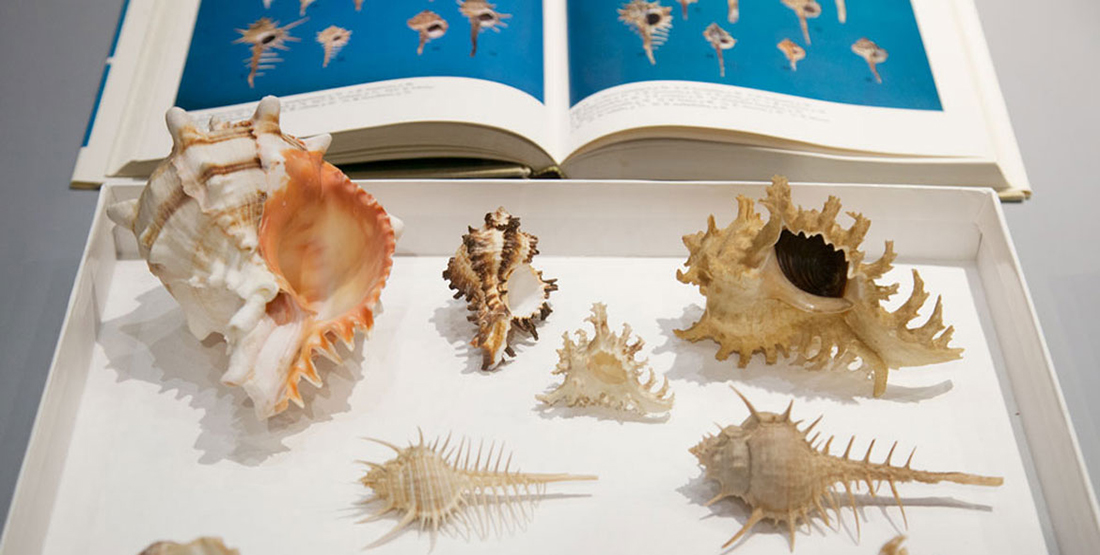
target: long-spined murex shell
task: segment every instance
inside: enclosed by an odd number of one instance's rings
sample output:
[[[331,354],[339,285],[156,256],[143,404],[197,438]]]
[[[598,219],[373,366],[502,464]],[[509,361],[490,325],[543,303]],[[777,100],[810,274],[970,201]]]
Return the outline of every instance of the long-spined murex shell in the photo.
[[[283,134],[279,124],[279,101],[266,96],[251,119],[233,124],[212,122],[208,129],[199,128],[183,110],[174,107],[166,116],[174,144],[172,153],[156,170],[139,198],[109,207],[110,219],[134,232],[141,253],[149,267],[181,305],[190,331],[200,339],[217,332],[228,342],[229,366],[221,381],[243,387],[252,400],[258,417],[267,418],[284,410],[290,401],[303,405],[298,388],[301,377],[320,387],[321,379],[312,360],[317,353],[339,363],[334,341],[341,340],[350,348],[357,330],[370,331],[383,286],[391,270],[398,220],[389,216],[373,197],[357,187],[340,171],[321,159],[330,141],[328,134],[305,141]]]
[[[697,285],[707,300],[703,317],[687,330],[676,330],[677,336],[692,341],[712,339],[721,345],[715,357],[722,361],[737,352],[740,366],[745,367],[755,353],[764,353],[767,364],[774,364],[781,353],[810,368],[854,369],[873,375],[875,397],[885,393],[889,369],[932,364],[960,358],[962,349],[948,347],[954,329],[943,325],[940,298],[926,323],[916,328],[908,328],[929,296],[917,271],[913,271],[914,286],[910,298],[892,313],[881,306],[898,288],[898,284],[878,285],[875,281],[891,269],[895,255],[892,242],[887,240],[884,255],[874,263],[864,263],[865,254],[858,249],[871,223],[859,213],[849,213],[855,222],[847,229],[836,222],[841,201],[830,196],[821,211],[806,210],[792,204],[787,179],[776,176],[762,203],[771,214],[766,223],[755,210],[753,200],[739,195],[737,217],[726,229],[718,229],[711,215],[706,231],[684,236],[683,240],[690,252],[686,272],[676,271],[679,281]]]
[[[454,257],[449,260],[447,269],[443,273],[443,278],[449,281],[449,287],[458,291],[454,298],[465,296],[470,310],[475,312],[467,318],[477,324],[479,330],[470,344],[483,350],[483,369],[495,368],[501,361],[504,353],[514,356],[510,343],[517,328],[526,331],[537,339],[536,320],[543,320],[552,311],[547,301],[551,291],[557,290],[556,279],[543,279],[542,272],[530,265],[537,252],[537,237],[519,230],[520,220],[501,207],[494,212],[486,214],[484,226],[478,229],[470,227]]]

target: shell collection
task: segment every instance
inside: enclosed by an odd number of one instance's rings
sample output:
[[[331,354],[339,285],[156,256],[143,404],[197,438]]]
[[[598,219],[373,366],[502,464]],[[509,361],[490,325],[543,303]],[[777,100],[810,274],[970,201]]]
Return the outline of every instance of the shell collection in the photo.
[[[795,531],[800,520],[809,523],[813,512],[831,527],[825,501],[831,505],[838,519],[842,518],[834,485],[840,483],[846,492],[859,530],[860,519],[852,492],[854,486],[864,482],[872,495],[881,483],[887,483],[905,520],[904,508],[895,485],[900,482],[919,482],[929,484],[944,482],[985,486],[1001,486],[1004,479],[953,472],[933,472],[911,469],[912,452],[904,466],[892,466],[891,461],[897,442],[892,446],[883,463],[870,462],[874,440],[862,460],[849,459],[854,435],[840,458],[830,454],[831,436],[819,449],[816,436],[806,439],[822,417],[801,429],[791,419],[792,402],[783,414],[757,411],[748,400],[735,390],[751,413],[741,424],[721,427],[717,435],[708,435],[690,451],[704,468],[706,477],[719,483],[720,491],[707,505],[729,497],[739,498],[752,509],[749,519],[721,548],[729,547],[760,521],[766,519],[781,523],[787,522],[792,552],[795,544]]]
[[[511,468],[512,455],[504,456],[504,445],[491,444],[482,460],[484,442],[478,444],[475,457],[473,442],[463,439],[449,449],[450,435],[440,444],[439,438],[427,445],[421,433],[418,442],[403,449],[379,439],[369,439],[395,451],[395,457],[383,463],[361,461],[370,468],[360,482],[374,493],[365,503],[382,502],[384,507],[359,522],[374,521],[392,511],[401,512],[401,519],[393,529],[370,544],[367,548],[378,546],[390,540],[404,528],[415,521],[434,534],[444,527],[457,521],[481,537],[487,536],[491,529],[501,530],[528,516],[526,505],[531,505],[544,494],[546,484],[555,482],[597,480],[596,476],[563,474],[539,474],[523,473]]]
[[[595,335],[590,341],[583,330],[577,330],[578,341],[574,344],[567,333],[563,334],[564,347],[559,351],[560,361],[552,374],[564,376],[564,382],[548,394],[538,395],[538,399],[550,406],[561,402],[571,407],[595,405],[642,415],[670,411],[673,405],[674,394],[670,393],[667,376],[658,389],[653,389],[657,384],[657,375],[650,369],[648,378],[643,384],[642,379],[645,361],[635,360],[635,356],[645,343],[639,338],[630,344],[631,327],[624,323],[622,334],[611,332],[607,322],[606,306],[597,302],[592,308],[592,315],[587,320],[595,327]]]
[[[703,317],[688,329],[675,331],[679,337],[695,342],[710,338],[720,345],[715,358],[723,361],[736,352],[739,366],[744,368],[756,353],[763,353],[767,364],[775,364],[780,355],[812,370],[829,369],[862,372],[873,378],[873,394],[877,397],[885,393],[889,371],[898,367],[927,365],[960,358],[962,350],[948,346],[954,329],[942,324],[942,303],[939,298],[926,324],[913,328],[908,327],[928,298],[918,272],[913,271],[913,291],[905,303],[891,313],[881,305],[899,289],[898,284],[882,285],[875,282],[891,269],[895,255],[892,242],[887,241],[884,254],[876,262],[865,262],[865,253],[858,249],[871,223],[858,213],[851,213],[854,223],[847,229],[835,221],[841,209],[840,201],[831,195],[820,212],[793,205],[787,179],[776,177],[762,202],[769,212],[767,222],[754,210],[755,201],[739,195],[737,218],[722,230],[710,216],[706,230],[682,238],[688,249],[687,271],[677,271],[677,277],[682,283],[696,285],[707,300]]]
[[[467,318],[478,326],[478,330],[471,344],[483,351],[482,370],[496,368],[503,359],[503,355],[516,356],[510,342],[517,330],[526,331],[537,340],[536,321],[545,319],[552,311],[547,300],[551,292],[557,290],[556,279],[543,279],[542,273],[530,264],[537,253],[538,237],[519,230],[520,220],[501,207],[494,212],[486,214],[483,227],[476,229],[471,227],[443,273],[443,278],[449,281],[450,288],[457,290],[455,298],[465,297],[472,314]]]
[[[370,331],[374,312],[390,271],[398,224],[371,196],[321,158],[331,139],[327,135],[304,141],[283,134],[279,126],[280,102],[272,96],[261,100],[251,120],[235,123],[212,122],[209,128],[201,128],[177,107],[169,111],[166,119],[174,141],[172,153],[156,170],[139,198],[109,207],[108,215],[119,225],[133,231],[148,266],[180,304],[192,333],[200,340],[216,332],[228,341],[229,367],[221,378],[224,384],[242,386],[252,400],[258,418],[267,418],[285,410],[289,402],[303,406],[298,383],[304,378],[319,388],[322,382],[312,359],[319,354],[337,363],[342,359],[333,346],[338,339],[351,347],[357,330]]]
[[[322,157],[330,138],[297,139],[280,130],[278,100],[267,96],[249,120],[200,126],[179,108],[169,111],[166,118],[174,143],[172,153],[154,173],[139,198],[108,207],[109,218],[136,235],[140,255],[180,305],[190,331],[200,339],[215,333],[225,337],[230,361],[221,381],[244,388],[261,420],[280,413],[292,402],[302,407],[299,380],[322,385],[313,358],[319,354],[338,363],[337,340],[351,348],[357,331],[370,332],[403,224]],[[949,346],[953,328],[943,326],[940,300],[923,326],[908,327],[929,297],[916,270],[911,296],[892,313],[881,306],[900,286],[878,284],[895,259],[891,241],[878,261],[867,262],[860,246],[871,222],[855,212],[847,229],[837,222],[841,201],[830,196],[820,211],[794,206],[788,181],[776,177],[762,202],[768,218],[756,212],[754,200],[739,196],[737,217],[723,229],[710,216],[706,230],[682,237],[690,255],[676,279],[697,286],[707,301],[701,320],[674,334],[689,341],[714,340],[720,361],[735,353],[742,368],[759,352],[770,365],[782,358],[811,369],[855,370],[872,378],[875,397],[884,394],[890,369],[959,359],[963,350]],[[722,548],[731,546],[763,519],[787,524],[793,551],[796,526],[817,517],[832,527],[826,504],[842,519],[837,487],[842,485],[860,527],[852,487],[864,482],[872,496],[878,486],[887,483],[905,519],[896,484],[907,481],[1001,486],[1002,479],[954,472],[929,472],[891,464],[896,442],[881,463],[871,462],[874,440],[861,460],[849,460],[854,436],[840,458],[830,453],[833,438],[808,437],[822,418],[804,427],[791,419],[792,403],[783,414],[758,411],[735,389],[750,413],[741,424],[722,427],[689,449],[721,491],[707,505],[735,496],[749,506],[752,516]],[[597,479],[588,475],[520,473],[501,447],[447,439],[426,443],[422,437],[404,448],[373,439],[396,453],[385,463],[363,462],[370,468],[360,481],[383,506],[362,522],[398,513],[398,524],[367,547],[388,542],[414,521],[434,535],[451,527],[484,536],[524,522],[548,483]],[[482,351],[482,369],[492,369],[514,353],[511,343],[519,331],[538,337],[534,324],[551,313],[548,298],[558,285],[533,266],[539,238],[520,230],[520,220],[502,207],[485,215],[482,227],[470,228],[442,274],[457,298],[464,297],[478,330],[471,344]],[[605,304],[593,303],[589,318],[595,335],[565,333],[554,371],[563,381],[537,399],[546,405],[595,406],[643,416],[670,412],[675,398],[669,383],[636,357],[644,344],[626,323],[618,335],[610,330]],[[217,538],[202,538],[188,544],[157,542],[141,555],[235,555]],[[408,22],[424,42],[433,38],[429,10]],[[706,36],[720,53],[728,34],[714,23]],[[904,553],[901,535],[883,547],[883,553]]]
[[[151,545],[138,555],[239,555],[239,550],[227,548],[220,538],[203,537],[186,544],[182,544],[171,542],[158,542]]]

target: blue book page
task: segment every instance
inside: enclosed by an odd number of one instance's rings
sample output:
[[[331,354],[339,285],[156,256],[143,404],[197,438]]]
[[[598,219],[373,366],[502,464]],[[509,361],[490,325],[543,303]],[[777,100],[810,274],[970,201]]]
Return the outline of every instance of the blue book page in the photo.
[[[480,0],[424,0],[393,2],[371,0],[205,0],[201,3],[175,104],[188,111],[253,102],[267,95],[285,96],[411,77],[463,77],[481,79],[508,85],[544,102],[543,11],[541,0],[501,0],[491,3]]]
[[[604,90],[624,84],[668,80],[723,84],[845,104],[942,112],[941,101],[910,0],[743,0],[705,0],[681,2],[676,0],[575,0],[568,3],[570,86],[570,106]]]

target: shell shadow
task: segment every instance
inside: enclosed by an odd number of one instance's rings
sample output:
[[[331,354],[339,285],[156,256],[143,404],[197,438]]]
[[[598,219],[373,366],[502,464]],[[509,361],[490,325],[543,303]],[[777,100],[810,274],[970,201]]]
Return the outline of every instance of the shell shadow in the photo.
[[[478,330],[475,324],[467,320],[467,316],[473,313],[467,309],[467,303],[460,299],[451,299],[445,304],[435,309],[430,320],[442,337],[455,348],[467,362],[461,373],[489,376],[507,368],[514,358],[506,355],[499,365],[490,370],[481,370],[482,358],[481,350],[469,344]],[[522,331],[513,329],[509,345],[520,355],[523,349],[533,346],[536,341],[534,337]],[[543,322],[538,321],[536,327],[542,326]]]
[[[163,287],[138,295],[138,307],[129,313],[101,323],[97,340],[107,356],[109,368],[118,373],[117,381],[138,380],[158,385],[161,393],[169,393],[177,400],[187,399],[190,406],[204,411],[199,423],[201,430],[193,446],[204,454],[198,459],[201,464],[213,464],[225,459],[248,466],[259,465],[273,455],[290,450],[283,441],[319,422],[332,419],[333,415],[350,410],[349,398],[354,385],[362,379],[362,339],[358,340],[355,350],[349,353],[340,348],[345,359],[343,364],[335,365],[326,360],[315,360],[325,384],[320,390],[306,384],[301,391],[305,404],[304,410],[292,405],[286,411],[265,421],[257,420],[251,402],[241,389],[221,384],[220,378],[228,364],[224,341],[215,336],[200,342],[187,330],[182,311]]]
[[[571,407],[560,405],[547,405],[541,401],[537,401],[531,410],[544,419],[553,420],[571,418],[584,418],[602,421],[616,421],[622,424],[629,422],[649,424],[657,424],[667,422],[671,415],[671,411],[661,414],[638,414],[630,412],[618,411],[603,406]],[[554,389],[553,385],[543,393],[547,393]]]
[[[676,336],[674,330],[686,329],[699,320],[703,312],[703,307],[693,304],[684,308],[682,315],[675,318],[657,318],[665,342],[653,349],[654,354],[672,353],[675,359],[666,375],[671,378],[682,379],[701,384],[716,382],[732,382],[745,383],[771,391],[801,398],[826,399],[842,403],[855,403],[858,398],[875,399],[872,395],[872,383],[869,377],[856,372],[830,371],[815,371],[785,363],[782,358],[776,365],[766,365],[762,355],[756,355],[746,368],[738,368],[734,356],[724,361],[715,360],[718,344],[709,340],[692,343]],[[915,387],[890,384],[883,396],[876,399],[915,403],[944,394],[954,388],[950,379],[929,386]]]

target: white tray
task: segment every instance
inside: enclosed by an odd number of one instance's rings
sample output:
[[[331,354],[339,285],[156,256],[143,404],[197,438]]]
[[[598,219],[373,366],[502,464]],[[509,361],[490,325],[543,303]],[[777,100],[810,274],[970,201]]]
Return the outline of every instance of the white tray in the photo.
[[[818,523],[798,533],[796,553],[875,552],[887,539],[906,531],[912,554],[1093,553],[1100,540],[1097,506],[997,201],[992,191],[916,187],[796,186],[794,202],[818,208],[829,193],[873,220],[864,248],[877,257],[885,239],[894,239],[901,259],[886,279],[902,283],[898,304],[910,289],[909,268],[918,267],[931,293],[944,295],[945,320],[956,327],[954,345],[966,348],[962,361],[893,372],[885,398],[869,398],[870,384],[848,376],[766,366],[757,358],[745,371],[714,359],[716,344],[682,342],[671,331],[691,324],[701,314],[702,296],[673,277],[687,255],[680,236],[701,230],[712,211],[722,225],[734,217],[736,193],[761,198],[760,184],[496,182],[371,182],[365,187],[407,223],[375,330],[342,367],[326,366],[324,390],[305,389],[308,406],[257,424],[242,392],[217,384],[226,361],[223,342],[197,340],[187,332],[178,306],[135,255],[132,237],[119,233],[103,215],[104,205],[139,194],[134,184],[105,185],[0,546],[0,555],[92,553],[130,555],[156,540],[216,535],[246,555],[355,553],[395,525],[397,516],[362,525],[355,502],[365,496],[358,459],[381,461],[390,456],[385,448],[358,439],[366,435],[404,444],[422,427],[429,437],[450,432],[506,442],[524,471],[599,474],[600,481],[555,484],[523,529],[482,540],[441,535],[436,545],[446,553],[675,552],[713,553],[740,527],[749,513],[737,500],[702,506],[716,491],[687,450],[717,423],[739,423],[747,412],[727,386],[734,382],[762,410],[781,411],[793,397],[798,419],[826,415],[818,429],[843,439],[854,433],[860,455],[872,438],[879,440],[872,460],[881,460],[894,439],[901,453],[918,446],[914,467],[1004,476],[1004,487],[899,484],[907,509],[908,531],[890,497],[866,498],[858,547],[850,509],[839,532]],[[466,228],[503,204],[540,240],[536,265],[560,282],[538,342],[520,343],[516,359],[492,374],[478,371],[480,357],[466,345],[474,330],[440,274]],[[534,396],[549,389],[562,333],[589,326],[582,321],[595,301],[606,302],[613,329],[628,321],[647,344],[642,353],[657,372],[670,377],[677,403],[666,422],[618,422],[602,413],[540,408]],[[745,554],[788,551],[786,529],[760,523],[735,551]],[[431,540],[411,527],[377,553],[426,553]]]

